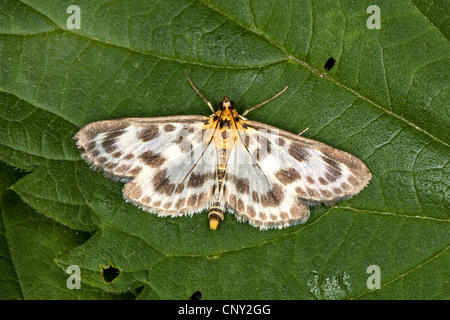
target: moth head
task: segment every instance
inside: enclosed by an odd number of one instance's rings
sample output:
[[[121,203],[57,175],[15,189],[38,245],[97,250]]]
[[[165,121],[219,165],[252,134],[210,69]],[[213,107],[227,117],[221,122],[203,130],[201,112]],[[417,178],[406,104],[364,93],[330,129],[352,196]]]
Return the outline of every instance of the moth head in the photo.
[[[226,95],[223,99],[223,101],[219,103],[218,108],[219,111],[230,110],[234,110],[235,108],[235,104],[232,100],[231,102],[227,96]]]

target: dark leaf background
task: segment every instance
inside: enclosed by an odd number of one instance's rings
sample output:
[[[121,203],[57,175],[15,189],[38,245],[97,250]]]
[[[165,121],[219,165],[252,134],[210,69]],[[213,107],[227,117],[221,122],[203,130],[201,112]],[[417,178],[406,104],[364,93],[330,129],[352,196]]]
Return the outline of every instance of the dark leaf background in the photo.
[[[0,1],[0,195],[0,299],[187,299],[198,290],[204,299],[449,299],[450,116],[450,58],[448,6],[444,1],[376,1],[381,11],[381,30],[366,28],[368,1],[200,1],[178,0],[156,1]],[[289,85],[289,89],[277,99],[249,114],[250,118],[296,133],[308,128],[304,135],[350,152],[365,161],[375,176],[367,188],[355,197],[330,207],[316,206],[308,223],[281,230],[261,231],[228,215],[215,232],[209,230],[206,213],[182,218],[159,218],[126,203],[121,196],[122,183],[110,181],[83,162],[71,136],[88,122],[125,117],[209,114],[210,110],[189,85],[183,70],[188,69],[194,82],[215,105],[226,94],[236,102],[240,112],[268,98]],[[81,290],[66,288],[66,268],[72,264],[81,267]],[[67,6],[75,4],[81,8],[81,29],[67,29]],[[368,266],[377,265],[381,271],[381,288],[373,291],[367,287]],[[119,275],[112,281],[105,281],[104,269]],[[330,70],[323,69],[330,56],[337,61]]]

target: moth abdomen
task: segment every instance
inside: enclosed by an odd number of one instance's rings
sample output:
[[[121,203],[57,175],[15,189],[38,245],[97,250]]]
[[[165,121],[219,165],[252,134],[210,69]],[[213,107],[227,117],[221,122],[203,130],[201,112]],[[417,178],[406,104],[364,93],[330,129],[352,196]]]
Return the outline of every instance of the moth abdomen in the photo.
[[[220,221],[224,219],[224,210],[220,203],[215,203],[210,207],[208,217],[210,224],[210,229],[214,231],[217,227]]]

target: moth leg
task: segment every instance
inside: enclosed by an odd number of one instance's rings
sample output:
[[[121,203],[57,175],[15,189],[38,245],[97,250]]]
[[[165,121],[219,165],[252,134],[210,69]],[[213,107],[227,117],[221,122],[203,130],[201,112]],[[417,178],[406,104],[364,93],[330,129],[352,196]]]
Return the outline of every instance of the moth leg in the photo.
[[[305,132],[308,130],[309,130],[309,128],[305,128],[303,131],[298,134],[300,136]]]
[[[244,116],[249,113],[249,112],[258,108],[274,99],[280,95],[286,90],[287,90],[288,86],[286,86],[286,87],[274,96],[271,98],[267,100],[252,107],[244,112],[243,113],[242,115]]]
[[[199,95],[207,104],[214,114],[215,111],[211,103],[206,98],[195,86],[190,78],[189,74],[188,73],[187,69],[185,69],[186,77],[187,75],[188,80],[193,88]]]

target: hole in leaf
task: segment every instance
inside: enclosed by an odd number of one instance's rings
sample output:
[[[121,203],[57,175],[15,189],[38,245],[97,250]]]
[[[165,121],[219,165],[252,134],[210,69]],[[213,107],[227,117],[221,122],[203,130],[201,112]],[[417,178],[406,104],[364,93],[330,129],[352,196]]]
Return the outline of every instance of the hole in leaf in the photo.
[[[189,299],[192,300],[200,300],[202,299],[202,295],[201,291],[197,291],[195,292],[191,295]]]
[[[324,69],[327,71],[331,70],[331,67],[332,69],[336,61],[333,57],[330,57],[327,61],[324,66]]]
[[[109,284],[112,282],[120,275],[121,271],[117,268],[116,268],[111,264],[109,264],[109,265],[107,268],[101,267],[102,271],[102,277],[105,283]]]

